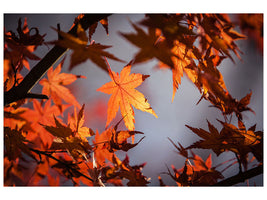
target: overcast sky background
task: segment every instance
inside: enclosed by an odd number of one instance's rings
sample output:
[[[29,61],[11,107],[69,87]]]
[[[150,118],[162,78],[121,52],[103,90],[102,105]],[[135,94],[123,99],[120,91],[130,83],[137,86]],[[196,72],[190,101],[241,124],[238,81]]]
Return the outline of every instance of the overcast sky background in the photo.
[[[157,177],[162,172],[167,172],[166,164],[169,168],[172,164],[177,168],[181,168],[185,160],[174,152],[175,149],[166,137],[170,138],[175,142],[179,141],[184,146],[188,146],[198,139],[185,125],[207,129],[207,119],[221,131],[221,127],[215,119],[223,119],[217,109],[208,107],[211,104],[203,99],[197,107],[196,104],[200,97],[199,92],[192,83],[188,81],[186,77],[182,77],[182,83],[176,93],[173,104],[171,101],[172,95],[172,74],[170,70],[155,70],[154,67],[158,64],[155,59],[150,62],[133,66],[132,72],[151,75],[138,89],[145,95],[158,116],[158,120],[152,115],[135,109],[136,130],[144,132],[146,138],[134,148],[128,152],[131,164],[136,164],[147,163],[143,170],[144,175],[151,178],[151,186],[159,185]],[[240,49],[245,53],[241,56],[243,61],[236,60],[236,65],[229,59],[224,60],[219,68],[223,76],[227,88],[232,96],[239,100],[252,90],[252,95],[250,107],[255,111],[256,115],[249,112],[244,112],[245,124],[247,128],[257,123],[257,130],[263,130],[263,58],[256,48],[256,44],[251,39],[238,42]],[[95,91],[105,83],[111,81],[107,73],[97,67],[92,62],[87,61],[74,69],[70,72],[68,72],[68,56],[62,71],[74,74],[81,74],[87,76],[87,79],[81,79],[72,84],[69,88],[72,89],[80,104],[85,103],[86,117],[85,124],[94,130],[103,131],[105,127],[105,119],[98,115],[91,117],[94,113],[94,108],[97,103],[107,106],[109,95]],[[101,44],[114,46],[107,50],[126,62],[122,63],[109,60],[112,70],[120,72],[124,65],[129,62],[134,56],[139,49],[132,45],[119,35],[118,32],[128,33],[134,31],[130,23],[139,21],[145,16],[141,14],[116,14],[109,17],[109,36],[107,36],[103,27],[99,25],[92,39]],[[19,17],[27,17],[29,28],[34,27],[38,27],[41,35],[46,33],[45,41],[51,41],[57,39],[57,33],[49,27],[56,27],[59,22],[62,30],[67,32],[77,14],[30,15],[26,14],[16,15],[4,15],[4,24],[6,31],[11,30],[15,32]],[[223,153],[218,158],[213,154],[212,160],[215,165],[235,156],[230,153]],[[53,46],[42,46],[37,49],[36,54],[42,58]],[[233,166],[224,173],[225,177],[238,173],[238,166]],[[193,152],[201,155],[204,160],[208,157],[209,151],[197,150]],[[175,185],[175,182],[170,179],[167,175],[161,175],[164,182],[170,185]],[[257,185],[262,185],[262,177],[260,175],[249,182],[252,184],[255,179]],[[36,85],[32,92],[41,92],[41,87]],[[118,114],[112,124],[116,124],[122,117]],[[236,125],[237,120],[233,116],[233,121]],[[33,67],[37,62],[31,62]],[[142,138],[137,136],[136,139]]]

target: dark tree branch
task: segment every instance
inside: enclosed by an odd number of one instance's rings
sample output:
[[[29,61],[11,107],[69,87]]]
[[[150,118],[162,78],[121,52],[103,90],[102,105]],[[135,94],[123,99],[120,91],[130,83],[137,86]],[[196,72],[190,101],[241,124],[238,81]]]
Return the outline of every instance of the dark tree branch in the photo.
[[[236,175],[221,181],[213,185],[214,186],[232,186],[239,183],[244,182],[246,180],[261,174],[263,174],[263,165],[261,165],[259,166],[254,168],[238,174]]]
[[[27,95],[33,87],[41,78],[46,72],[67,50],[68,49],[64,48],[58,46],[54,46],[45,56],[40,62],[35,65],[32,69],[25,77],[21,83],[17,86],[4,93],[4,105],[7,105],[13,102],[17,101],[21,99],[27,98]],[[85,30],[95,23],[105,18],[111,14],[85,14],[83,18],[81,18],[79,22],[83,28]],[[77,23],[76,25],[72,27],[70,31],[67,33],[77,36]]]
[[[42,99],[47,99],[49,98],[45,95],[41,94],[29,93],[27,93],[25,97],[25,98],[29,98]]]

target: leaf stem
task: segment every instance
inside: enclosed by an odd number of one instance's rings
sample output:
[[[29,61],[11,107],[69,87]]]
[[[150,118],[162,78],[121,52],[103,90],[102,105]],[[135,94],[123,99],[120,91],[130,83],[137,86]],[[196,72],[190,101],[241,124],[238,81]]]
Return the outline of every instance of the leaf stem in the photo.
[[[93,179],[92,179],[79,171],[68,164],[51,155],[50,151],[49,153],[48,153],[44,151],[42,151],[35,149],[31,148],[29,149],[39,155],[42,154],[40,155],[44,155],[64,165],[71,174],[71,171],[70,170],[74,171],[80,175],[81,176],[91,181],[92,183],[93,181]]]
[[[237,153],[235,153],[235,155],[237,159],[239,166],[239,174],[242,174],[242,166],[241,161]]]
[[[106,62],[108,66],[108,71],[111,77],[116,85],[119,86],[119,85],[116,81],[112,71],[109,63],[108,62],[106,57],[104,57]]]

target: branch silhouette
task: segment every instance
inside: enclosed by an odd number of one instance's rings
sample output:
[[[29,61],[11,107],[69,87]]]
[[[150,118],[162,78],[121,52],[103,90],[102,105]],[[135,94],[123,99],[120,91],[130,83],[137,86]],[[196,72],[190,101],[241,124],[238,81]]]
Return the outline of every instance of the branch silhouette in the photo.
[[[42,77],[46,72],[61,56],[65,54],[65,53],[68,49],[60,47],[61,46],[54,46],[45,56],[40,62],[35,65],[32,69],[25,77],[21,83],[17,86],[12,88],[8,91],[4,93],[4,105],[7,105],[11,103],[25,98],[33,97],[35,96],[29,95],[29,93],[34,86]],[[100,20],[105,18],[112,14],[85,14],[84,17],[79,20],[79,22],[84,30],[88,29],[89,27]],[[72,36],[77,36],[77,22],[71,29],[68,33],[74,35]],[[45,97],[43,96],[43,98],[47,98]],[[36,95],[39,97],[41,96]]]
[[[239,173],[236,175],[223,180],[213,185],[214,186],[232,186],[239,183],[244,182],[246,180],[261,174],[263,173],[263,165],[260,165],[260,166],[253,168],[244,172]]]

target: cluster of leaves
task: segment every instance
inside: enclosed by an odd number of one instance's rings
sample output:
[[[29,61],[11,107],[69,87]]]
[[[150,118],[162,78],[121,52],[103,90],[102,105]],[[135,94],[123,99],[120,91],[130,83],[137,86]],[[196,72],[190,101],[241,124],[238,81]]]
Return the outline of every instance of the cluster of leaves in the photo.
[[[99,23],[92,23],[87,34],[80,22],[87,16],[82,14],[76,18],[73,26],[78,26],[75,35],[61,31],[59,26],[54,30],[58,32],[59,39],[45,44],[44,39],[45,35],[40,35],[38,28],[28,28],[26,18],[23,26],[20,18],[17,29],[18,35],[11,31],[5,33],[4,60],[4,91],[7,92],[18,85],[24,77],[19,73],[24,67],[30,70],[29,60],[40,60],[34,53],[37,47],[44,44],[55,45],[72,51],[69,69],[70,70],[89,59],[100,68],[109,74],[111,81],[96,90],[111,95],[108,104],[106,126],[103,132],[94,131],[85,125],[84,104],[81,106],[67,86],[79,79],[87,77],[61,72],[64,60],[54,69],[52,65],[47,72],[47,78],[43,78],[39,83],[42,87],[42,94],[50,100],[22,99],[4,107],[4,185],[64,185],[70,179],[74,185],[104,186],[111,185],[145,186],[149,184],[149,179],[141,173],[145,163],[131,166],[127,152],[123,160],[118,159],[118,152],[126,152],[137,146],[144,138],[135,143],[134,138],[138,135],[143,133],[135,130],[135,117],[133,107],[142,111],[147,112],[157,117],[144,95],[136,89],[150,76],[137,73],[131,73],[131,66],[155,58],[159,60],[158,69],[165,68],[172,70],[173,88],[173,100],[184,72],[200,92],[201,97],[198,103],[203,99],[208,100],[212,106],[220,110],[226,121],[219,121],[223,127],[220,132],[208,121],[209,131],[186,126],[202,139],[185,148],[179,142],[179,147],[170,139],[180,155],[187,159],[182,169],[176,169],[173,165],[174,176],[168,168],[168,173],[179,186],[213,185],[223,178],[222,171],[217,170],[218,166],[212,167],[211,154],[205,162],[191,150],[195,148],[210,149],[218,156],[225,151],[233,151],[237,158],[232,160],[231,166],[238,162],[241,173],[243,167],[246,172],[249,162],[247,156],[251,153],[257,161],[257,165],[261,165],[263,161],[263,133],[256,130],[256,124],[247,130],[243,122],[242,111],[254,111],[248,107],[252,91],[240,100],[235,99],[228,92],[218,67],[224,59],[229,58],[234,62],[233,54],[240,58],[240,51],[235,41],[247,37],[233,30],[234,25],[227,15],[213,14],[194,14],[160,15],[147,15],[138,25],[132,24],[137,33],[120,33],[125,38],[140,49],[132,61],[123,68],[120,74],[111,70],[106,58],[121,62],[123,61],[105,50],[111,46],[96,43],[91,39]],[[120,108],[122,120],[113,127],[111,124]],[[108,21],[105,15],[100,21],[108,35]],[[231,118],[234,113],[238,120],[238,128],[231,124]],[[127,130],[118,130],[118,125],[123,120]],[[66,120],[66,110],[73,107],[73,115],[68,112]],[[243,22],[244,29],[248,28],[248,22]],[[142,29],[141,25],[147,27],[148,33]],[[163,180],[159,177],[160,185],[164,185]],[[35,34],[30,33],[35,30]],[[190,161],[194,162],[193,166]]]
[[[222,61],[227,58],[235,62],[232,54],[236,55],[241,60],[240,53],[242,53],[235,42],[236,40],[245,39],[246,36],[237,32],[233,28],[236,26],[231,21],[228,15],[222,14],[150,14],[138,24],[145,26],[148,30],[147,34],[140,26],[133,24],[136,33],[121,33],[121,35],[133,44],[140,48],[139,52],[135,55],[134,62],[139,63],[155,58],[159,60],[158,68],[168,68],[172,70],[173,77],[173,91],[172,102],[180,83],[184,72],[192,82],[199,90],[201,97],[197,104],[203,99],[208,100],[215,108],[219,109],[224,117],[225,122],[219,121],[224,126],[220,133],[215,127],[208,122],[210,132],[188,126],[186,126],[203,139],[193,144],[186,148],[175,146],[187,160],[191,158],[196,162],[201,162],[193,153],[193,157],[188,157],[186,150],[195,148],[210,149],[218,156],[223,152],[228,151],[235,152],[239,165],[240,172],[242,172],[241,164],[247,170],[248,160],[248,154],[251,152],[261,166],[262,162],[263,138],[263,133],[260,131],[255,132],[256,125],[246,130],[243,120],[242,112],[247,111],[255,112],[249,106],[252,91],[240,100],[234,99],[227,89],[222,76],[218,68]],[[179,171],[174,168],[175,175],[170,176],[180,185],[212,185],[216,183],[218,179],[224,178],[219,172],[206,166],[202,169],[199,165],[190,167],[185,164],[184,168]],[[262,15],[240,15],[241,29],[245,30],[249,28],[255,29],[257,33],[262,31]],[[235,114],[238,120],[238,128],[231,124],[232,114]],[[256,19],[258,23],[250,28],[249,23],[251,18]],[[163,183],[161,177],[159,182]]]
[[[7,91],[17,84],[21,81],[22,77],[19,72],[25,67],[26,69],[30,70],[30,66],[28,60],[41,60],[38,56],[33,53],[37,47],[44,44],[44,39],[45,35],[40,35],[37,28],[33,28],[29,29],[28,27],[26,17],[23,26],[21,19],[19,19],[17,28],[18,36],[12,31],[5,32],[4,37],[5,42],[4,47],[4,91]],[[31,33],[35,31],[35,34]]]
[[[144,137],[136,143],[126,141],[130,138],[143,132],[134,131],[133,112],[131,104],[140,109],[155,114],[145,99],[143,94],[134,89],[142,83],[148,76],[140,74],[130,74],[130,65],[124,68],[120,78],[117,74],[107,67],[105,57],[120,61],[116,57],[105,51],[108,46],[94,43],[87,44],[93,34],[97,24],[93,24],[90,28],[88,37],[79,23],[76,37],[59,30],[59,40],[47,43],[72,49],[70,69],[82,62],[89,59],[109,73],[115,85],[115,88],[107,88],[108,83],[98,90],[114,94],[115,105],[120,105],[121,109],[127,104],[126,110],[122,110],[125,122],[129,130],[117,131],[118,123],[114,128],[110,127],[100,134],[85,126],[84,125],[84,111],[85,105],[81,106],[67,86],[74,82],[79,78],[87,78],[83,76],[61,72],[64,61],[60,62],[56,68],[51,67],[47,73],[47,78],[43,78],[39,83],[43,87],[42,93],[50,99],[46,101],[33,99],[15,102],[4,108],[4,136],[5,146],[4,151],[5,185],[40,185],[44,184],[55,185],[62,185],[67,180],[71,180],[74,185],[88,185],[105,186],[106,184],[123,185],[122,179],[127,179],[130,186],[140,185],[144,186],[149,183],[148,178],[143,175],[141,171],[145,164],[130,166],[128,155],[121,161],[116,155],[117,150],[127,152],[141,142]],[[24,66],[29,67],[26,58],[32,58],[28,54],[15,47],[14,43],[22,49],[27,49],[30,44],[32,49],[36,49],[38,45],[44,44],[37,39],[41,38],[37,28],[30,29],[36,31],[36,35],[30,36],[26,20],[22,29],[20,19],[18,27],[19,38],[12,31],[5,33],[5,87],[5,92],[16,86],[23,77],[18,73]],[[65,110],[73,106],[73,114],[68,113],[67,124],[63,121]],[[108,33],[107,18],[100,21]],[[117,110],[112,109],[113,104],[109,108],[111,116],[115,117]],[[34,161],[35,165],[27,165]],[[32,104],[32,108],[25,103]],[[76,23],[83,15],[77,18]],[[132,93],[137,96],[134,99]],[[107,125],[111,122],[109,118]]]
[[[235,164],[239,164],[239,173],[242,174],[242,165],[245,172],[248,168],[248,164],[252,164],[253,160],[257,160],[257,165],[261,165],[263,161],[263,131],[255,131],[256,127],[256,124],[247,130],[243,123],[238,123],[238,128],[231,124],[220,121],[223,127],[220,132],[207,120],[209,131],[199,128],[194,128],[186,125],[189,129],[202,139],[185,148],[178,142],[179,147],[170,139],[169,139],[176,149],[178,154],[186,158],[186,161],[184,167],[178,170],[173,166],[174,175],[173,176],[168,168],[168,174],[175,180],[178,185],[185,186],[214,185],[219,180],[224,178],[222,172]],[[236,156],[236,157],[218,165],[219,166],[212,167],[211,153],[205,163],[198,155],[195,155],[192,149],[208,149],[213,151],[218,156],[224,152],[232,151]],[[215,169],[226,163],[231,162],[226,168],[220,171]],[[191,164],[190,160],[194,161],[195,167]],[[249,158],[249,153],[252,153],[252,158]],[[191,152],[192,156],[189,156],[189,151]]]

